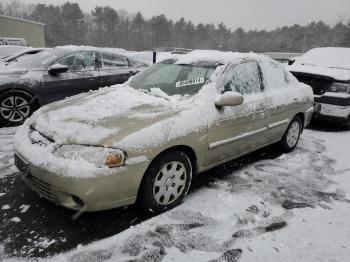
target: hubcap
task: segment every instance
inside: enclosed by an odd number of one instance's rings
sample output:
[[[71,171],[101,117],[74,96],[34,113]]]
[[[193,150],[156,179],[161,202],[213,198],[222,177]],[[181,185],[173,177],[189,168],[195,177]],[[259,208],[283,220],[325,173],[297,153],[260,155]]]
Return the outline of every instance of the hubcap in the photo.
[[[288,131],[287,138],[287,143],[290,148],[294,147],[298,141],[300,133],[300,126],[298,122],[296,121],[294,122],[293,122]]]
[[[30,112],[30,106],[27,100],[21,97],[17,96],[11,96],[6,98],[1,102],[0,107],[0,113],[2,117],[3,118],[11,122],[19,122],[23,121],[29,116]]]
[[[187,178],[187,174],[184,165],[180,162],[176,161],[172,161],[164,165],[158,173],[155,179],[153,187],[153,196],[156,202],[161,205],[168,205],[172,203],[177,200],[184,191]]]

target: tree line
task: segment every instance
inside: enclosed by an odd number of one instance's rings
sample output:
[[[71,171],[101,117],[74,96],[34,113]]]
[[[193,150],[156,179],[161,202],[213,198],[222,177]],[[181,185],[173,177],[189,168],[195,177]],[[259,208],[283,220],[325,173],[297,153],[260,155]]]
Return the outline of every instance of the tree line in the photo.
[[[67,2],[62,5],[49,5],[43,4],[27,5],[19,0],[13,0],[5,5],[0,3],[0,14],[8,15],[37,21],[45,24],[45,31],[46,45],[49,47],[72,44],[77,45],[89,45],[105,47],[117,47],[132,50],[151,50],[162,47],[173,47],[195,49],[217,49],[221,50],[247,52],[251,51],[258,52],[305,52],[313,47],[332,46],[350,47],[350,21],[340,22],[333,26],[327,24],[322,21],[317,21],[304,25],[285,26],[272,30],[251,30],[247,31],[240,27],[233,30],[222,23],[216,25],[212,23],[206,24],[200,23],[196,25],[189,20],[182,18],[177,21],[173,21],[162,14],[146,19],[140,12],[133,14],[123,10],[117,10],[109,6],[97,6],[89,13],[83,12],[79,4]]]

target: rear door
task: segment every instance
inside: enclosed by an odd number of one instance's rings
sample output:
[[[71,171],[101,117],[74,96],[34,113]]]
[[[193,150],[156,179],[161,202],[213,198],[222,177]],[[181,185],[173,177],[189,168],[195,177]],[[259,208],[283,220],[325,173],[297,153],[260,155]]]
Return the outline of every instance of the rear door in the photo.
[[[300,101],[297,96],[298,93],[296,89],[297,87],[291,83],[290,75],[282,65],[272,60],[268,59],[260,62],[263,74],[265,88],[264,92],[267,110],[266,125],[268,129],[265,136],[261,138],[265,143],[269,143],[280,140],[288,126],[289,123],[298,111]]]
[[[47,97],[48,102],[63,99],[63,98],[91,90],[98,89],[100,85],[99,80],[99,71],[95,64],[96,57],[94,52],[76,52],[63,58],[56,63],[68,66],[69,70],[56,76],[49,74],[48,71],[44,72],[43,79],[43,83],[42,88],[45,93]]]
[[[122,55],[104,52],[102,52],[101,57],[102,63],[102,67],[100,71],[101,82],[101,86],[110,86],[116,84],[121,84],[128,80],[131,75],[133,74],[133,70],[130,66],[128,59]]]
[[[261,143],[261,134],[266,131],[265,122],[265,99],[262,92],[263,88],[260,69],[257,62],[253,60],[251,61],[245,61],[237,65],[232,66],[227,73],[227,81],[224,88],[224,92],[231,91],[240,92],[244,97],[244,101],[242,105],[231,107],[223,107],[221,114],[220,119],[208,127],[208,149],[206,161],[207,165],[212,165],[243,154],[251,151],[258,147]]]

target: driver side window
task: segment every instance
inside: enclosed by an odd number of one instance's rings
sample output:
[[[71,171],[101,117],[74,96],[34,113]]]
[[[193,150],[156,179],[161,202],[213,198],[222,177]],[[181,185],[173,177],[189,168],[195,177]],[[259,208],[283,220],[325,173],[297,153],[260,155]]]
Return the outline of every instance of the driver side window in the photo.
[[[95,66],[95,56],[93,52],[78,52],[67,56],[59,61],[58,64],[68,66],[70,72],[81,71],[94,70]]]
[[[260,75],[260,71],[257,62],[245,62],[240,64],[239,64],[232,69],[229,73],[229,81],[225,84],[225,88],[224,92],[228,91],[232,91],[240,93],[244,95],[254,93],[258,93],[262,91],[262,83]]]

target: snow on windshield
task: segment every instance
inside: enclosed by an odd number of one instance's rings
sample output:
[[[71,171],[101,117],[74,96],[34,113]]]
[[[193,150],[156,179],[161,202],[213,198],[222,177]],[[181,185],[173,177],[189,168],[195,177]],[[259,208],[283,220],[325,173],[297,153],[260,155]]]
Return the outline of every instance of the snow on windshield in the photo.
[[[301,64],[316,65],[325,67],[338,68],[346,69],[350,70],[350,48],[338,48],[328,47],[326,48],[317,48],[313,49],[306,53],[302,56],[296,59],[296,64]]]

